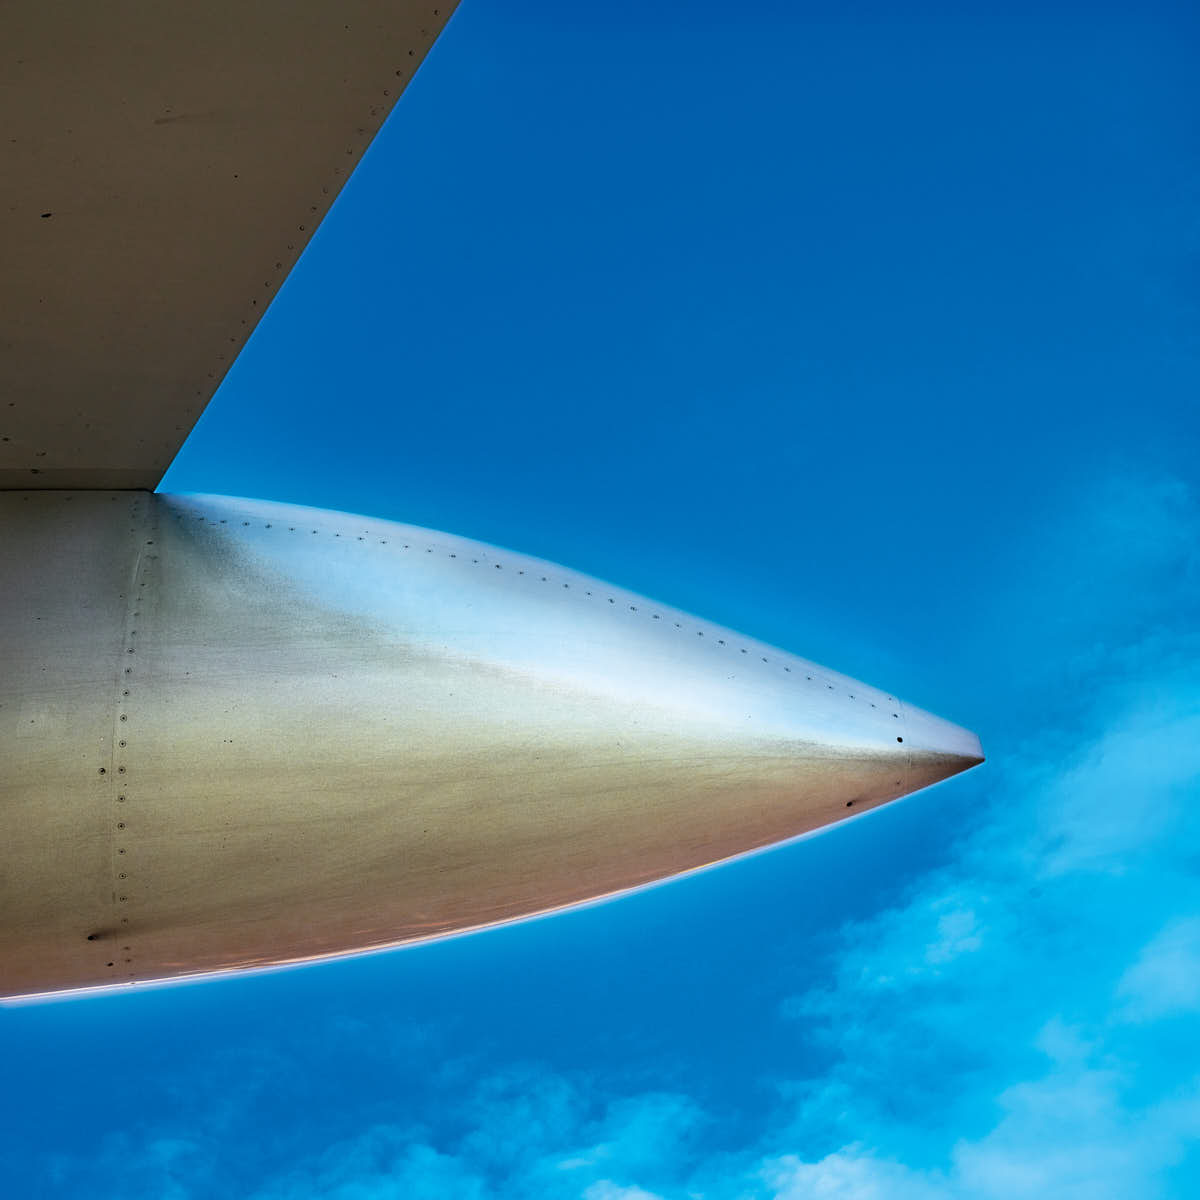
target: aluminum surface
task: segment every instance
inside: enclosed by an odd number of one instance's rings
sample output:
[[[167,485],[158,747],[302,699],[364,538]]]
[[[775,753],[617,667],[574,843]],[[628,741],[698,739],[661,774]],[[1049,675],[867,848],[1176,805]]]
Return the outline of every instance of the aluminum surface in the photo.
[[[493,924],[623,891],[814,830],[931,784],[982,760],[976,736],[887,694],[772,647],[561,567],[441,533],[343,514],[228,498],[41,492],[0,494],[0,657],[6,667],[0,711],[0,913],[0,995],[11,996],[248,968],[376,948]]]
[[[70,5],[12,0],[0,7],[0,216],[0,488],[153,488],[453,10],[457,0],[207,0],[118,0]]]

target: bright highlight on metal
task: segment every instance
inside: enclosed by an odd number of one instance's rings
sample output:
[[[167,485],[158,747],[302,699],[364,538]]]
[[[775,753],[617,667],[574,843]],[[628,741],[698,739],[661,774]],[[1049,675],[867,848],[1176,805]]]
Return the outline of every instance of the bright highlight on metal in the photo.
[[[9,997],[251,968],[389,946],[528,916],[636,887],[817,829],[937,782],[982,760],[977,737],[892,696],[774,648],[562,567],[442,533],[355,516],[253,501],[123,492],[0,492],[0,659],[6,667],[0,710],[0,807],[6,826],[0,857],[0,995]]]

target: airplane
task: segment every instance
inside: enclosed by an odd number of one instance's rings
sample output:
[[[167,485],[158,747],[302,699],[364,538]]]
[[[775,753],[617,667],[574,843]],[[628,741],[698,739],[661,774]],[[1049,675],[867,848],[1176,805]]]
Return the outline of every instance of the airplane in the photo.
[[[454,4],[349,2],[79,7],[68,25],[58,11],[20,0],[3,17],[17,69],[9,89],[2,306],[5,333],[0,404],[0,815],[0,999],[12,1001],[270,968],[444,937],[591,902],[728,860],[859,815],[983,762],[978,736],[878,689],[707,621],[567,568],[461,537],[370,517],[242,498],[162,495],[153,489],[332,201],[451,14]]]

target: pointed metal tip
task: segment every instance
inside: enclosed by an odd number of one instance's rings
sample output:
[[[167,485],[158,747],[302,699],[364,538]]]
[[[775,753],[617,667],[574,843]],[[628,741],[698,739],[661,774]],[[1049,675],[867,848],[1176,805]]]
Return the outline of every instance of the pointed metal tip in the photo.
[[[906,729],[905,739],[908,744],[910,769],[909,780],[914,790],[964,772],[984,762],[985,758],[979,737],[975,733],[922,710],[905,705]]]
[[[954,754],[961,762],[961,770],[967,770],[986,761],[980,741],[977,735],[967,730],[960,730],[962,745]]]

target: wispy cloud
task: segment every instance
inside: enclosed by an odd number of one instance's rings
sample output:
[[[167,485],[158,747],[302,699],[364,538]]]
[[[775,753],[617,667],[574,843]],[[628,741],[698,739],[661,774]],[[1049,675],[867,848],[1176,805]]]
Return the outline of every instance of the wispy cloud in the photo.
[[[1185,1015],[1200,1012],[1200,916],[1172,920],[1143,949],[1137,960],[1124,974],[1117,992],[1125,1001],[1122,1014],[1133,1021],[1149,1021],[1172,1015]]]
[[[380,1125],[338,1142],[255,1192],[255,1200],[298,1200],[302,1197],[331,1197],[335,1200],[386,1200],[415,1197],[581,1197],[585,1200],[658,1200],[659,1193],[642,1186],[647,1177],[678,1177],[680,1164],[689,1161],[695,1131],[704,1123],[697,1107],[685,1098],[661,1093],[609,1099],[597,1106],[582,1080],[569,1080],[545,1071],[517,1070],[482,1080],[466,1106],[473,1115],[473,1127],[450,1147],[431,1146],[420,1131]]]

